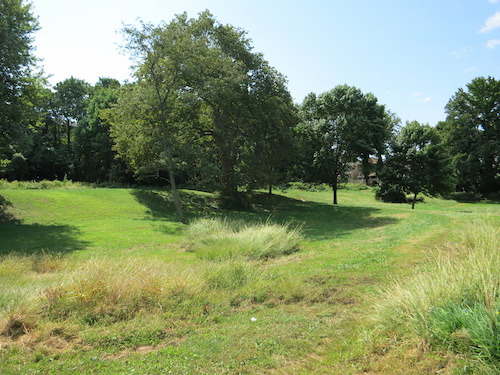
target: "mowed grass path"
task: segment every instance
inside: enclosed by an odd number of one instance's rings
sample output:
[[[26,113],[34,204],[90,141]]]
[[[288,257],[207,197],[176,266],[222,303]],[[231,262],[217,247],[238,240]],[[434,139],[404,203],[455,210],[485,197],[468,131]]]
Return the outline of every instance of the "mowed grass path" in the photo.
[[[293,189],[272,198],[262,193],[254,197],[254,209],[246,212],[225,212],[216,208],[215,197],[211,194],[185,190],[181,193],[189,219],[207,216],[230,217],[248,222],[271,221],[301,226],[305,238],[300,253],[260,263],[258,267],[265,272],[291,275],[297,284],[289,288],[305,291],[296,299],[258,300],[236,305],[220,305],[166,318],[146,316],[115,324],[77,325],[60,345],[53,345],[50,332],[16,339],[0,338],[0,367],[3,373],[135,373],[218,374],[222,373],[327,374],[353,374],[374,371],[374,363],[380,359],[373,356],[363,338],[373,300],[390,280],[411,275],[419,267],[423,267],[438,247],[459,239],[464,226],[474,218],[486,216],[496,223],[500,222],[498,204],[471,204],[427,198],[412,211],[409,205],[387,204],[375,201],[371,190],[340,190],[338,207],[331,205],[331,191],[313,192]],[[0,253],[10,259],[23,259],[37,253],[61,254],[66,262],[64,268],[42,274],[29,270],[22,273],[11,272],[5,264],[0,270],[0,311],[6,311],[18,295],[41,293],[52,286],[67,282],[73,271],[89,260],[130,264],[138,260],[185,269],[199,266],[202,261],[185,249],[184,225],[176,222],[168,192],[160,190],[134,189],[99,189],[82,188],[38,190],[1,189]],[[447,366],[448,356],[395,356],[393,368],[415,374]]]

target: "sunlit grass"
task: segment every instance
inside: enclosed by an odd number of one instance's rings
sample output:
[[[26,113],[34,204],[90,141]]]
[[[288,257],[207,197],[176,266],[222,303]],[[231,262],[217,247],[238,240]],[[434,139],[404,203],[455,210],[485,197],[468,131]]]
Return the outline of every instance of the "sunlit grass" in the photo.
[[[332,193],[328,190],[290,189],[272,197],[258,192],[253,199],[253,209],[245,212],[228,212],[218,209],[216,195],[191,191],[180,191],[191,225],[178,224],[168,190],[72,188],[58,187],[37,188],[4,186],[0,191],[5,217],[0,223],[0,329],[0,366],[6,374],[23,372],[46,373],[55,369],[61,374],[78,373],[153,373],[354,374],[369,368],[364,359],[370,350],[360,338],[367,326],[366,311],[373,311],[373,300],[379,289],[391,280],[412,275],[416,267],[426,269],[428,263],[448,241],[455,242],[471,218],[485,215],[498,227],[498,207],[494,204],[471,204],[427,198],[414,210],[403,204],[387,204],[375,201],[372,190],[344,189],[339,191],[339,206],[331,205]],[[400,356],[383,356],[399,374],[402,369],[409,374],[438,371],[442,361],[452,364],[450,354],[443,354],[440,361],[431,361],[436,355],[427,347],[409,362]],[[381,359],[374,357],[371,366]],[[430,367],[420,366],[429,360]]]
[[[444,249],[433,262],[434,266],[419,272],[409,280],[396,282],[382,297],[376,305],[376,320],[380,328],[386,332],[395,332],[404,337],[416,336],[433,346],[438,347],[461,354],[466,354],[486,364],[488,369],[485,373],[494,373],[500,371],[500,256],[498,245],[500,241],[500,229],[486,220],[472,222],[465,230],[461,246]]]

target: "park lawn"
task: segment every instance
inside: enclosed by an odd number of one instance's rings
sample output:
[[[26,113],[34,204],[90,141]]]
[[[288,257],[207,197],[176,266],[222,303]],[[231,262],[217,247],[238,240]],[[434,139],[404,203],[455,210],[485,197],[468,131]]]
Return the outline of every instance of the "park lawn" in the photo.
[[[0,319],[16,313],[36,321],[27,333],[16,337],[0,336],[0,367],[3,373],[132,373],[219,374],[223,373],[322,374],[375,372],[377,362],[391,360],[393,365],[384,364],[385,372],[416,374],[458,366],[456,358],[448,353],[423,353],[410,346],[397,356],[374,355],[370,344],[364,338],[369,327],[371,307],[378,294],[393,279],[407,277],[426,265],[430,256],[447,243],[459,241],[461,233],[471,220],[486,217],[498,225],[500,214],[496,203],[473,204],[427,198],[413,210],[406,204],[386,204],[375,200],[371,191],[352,188],[339,191],[339,205],[333,207],[331,191],[288,190],[271,197],[259,192],[253,198],[253,209],[245,212],[226,212],[218,209],[213,194],[187,190],[181,193],[189,221],[199,217],[225,217],[246,222],[278,222],[300,227],[304,236],[301,251],[287,256],[236,266],[254,278],[239,289],[228,286],[202,297],[182,283],[185,296],[173,302],[169,311],[140,310],[128,319],[93,321],[81,316],[56,319],[41,318],[25,306],[54,288],[70,284],[81,269],[106,268],[133,272],[152,269],[161,274],[172,273],[179,283],[195,280],[203,273],[214,275],[213,266],[186,249],[186,226],[175,221],[174,210],[167,191],[147,189],[0,189],[4,220],[0,222]],[[129,277],[126,271],[118,277]],[[202,279],[200,285],[213,279]]]

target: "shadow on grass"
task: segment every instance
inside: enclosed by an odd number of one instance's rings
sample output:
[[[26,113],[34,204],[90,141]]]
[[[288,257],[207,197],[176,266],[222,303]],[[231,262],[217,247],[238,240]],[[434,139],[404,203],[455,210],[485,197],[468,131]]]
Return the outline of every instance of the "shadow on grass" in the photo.
[[[79,232],[76,228],[65,225],[54,225],[24,224],[9,211],[8,207],[13,205],[0,195],[0,255],[6,255],[12,253],[27,255],[43,252],[48,253],[57,253],[62,254],[85,248],[86,243],[78,239]]]
[[[228,217],[250,222],[271,220],[280,223],[288,222],[294,225],[302,225],[305,236],[313,240],[321,240],[348,234],[354,230],[374,228],[397,223],[398,219],[388,216],[378,216],[379,209],[371,207],[336,206],[314,202],[307,202],[277,195],[270,196],[262,193],[254,193],[252,201],[253,209],[248,211],[230,211],[222,210],[217,207],[217,197],[208,193],[192,192],[183,190],[180,195],[187,219],[191,220],[199,217],[220,216]],[[141,189],[133,192],[136,199],[148,208],[148,219],[159,220],[177,221],[174,206],[172,202],[170,192],[165,190],[145,190]]]
[[[10,223],[0,223],[0,254],[5,255],[13,252],[28,255],[42,252],[49,253],[57,253],[62,254],[83,249],[87,246],[87,243],[78,239],[79,232],[76,228],[65,225],[50,225]]]
[[[178,221],[175,209],[170,192],[167,190],[153,190],[139,189],[132,192],[136,200],[147,208],[147,220],[157,220]],[[209,193],[183,191],[179,193],[183,209],[188,220],[194,218],[202,216],[213,215],[218,209],[216,203],[217,199],[214,195]]]
[[[305,202],[295,199],[277,195],[270,196],[263,193],[256,193],[253,198],[254,211],[258,213],[262,216],[266,215],[276,222],[289,222],[293,224],[302,224],[305,236],[313,240],[319,240],[328,239],[348,234],[355,230],[375,228],[397,223],[399,220],[390,216],[378,216],[381,210],[373,207],[348,206],[327,204],[309,201]]]

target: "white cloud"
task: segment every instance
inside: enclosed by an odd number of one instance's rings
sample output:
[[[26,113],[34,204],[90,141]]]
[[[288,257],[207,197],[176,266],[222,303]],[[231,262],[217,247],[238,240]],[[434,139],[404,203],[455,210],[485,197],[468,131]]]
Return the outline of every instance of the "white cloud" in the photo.
[[[471,48],[467,46],[457,50],[451,51],[451,55],[458,59],[461,59],[470,57],[472,49]]]
[[[483,33],[492,31],[494,29],[500,27],[500,12],[496,12],[495,14],[486,20],[485,24],[482,29],[479,30],[479,32]]]
[[[489,49],[493,49],[498,45],[500,45],[500,40],[496,39],[492,40],[490,40],[486,43],[485,47]]]
[[[489,0],[489,2],[495,4],[493,3],[497,3],[500,2],[500,0]]]
[[[432,101],[432,97],[427,97],[420,99],[415,102],[419,103],[427,103],[431,101]]]

